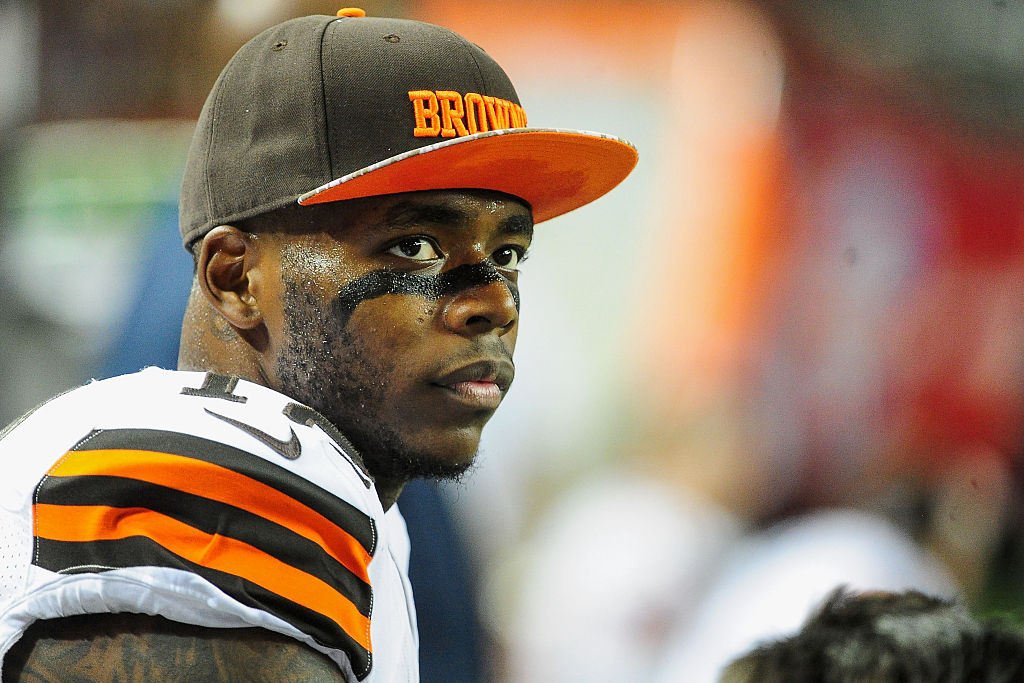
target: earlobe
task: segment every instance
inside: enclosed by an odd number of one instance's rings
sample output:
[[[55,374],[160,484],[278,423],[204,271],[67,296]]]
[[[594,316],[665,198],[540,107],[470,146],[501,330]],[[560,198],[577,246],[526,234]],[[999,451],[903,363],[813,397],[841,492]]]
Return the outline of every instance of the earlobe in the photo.
[[[257,261],[256,249],[248,235],[231,226],[220,226],[210,231],[203,239],[197,265],[197,280],[207,299],[231,325],[243,330],[251,329],[262,323],[262,315],[257,298],[253,292],[251,270]]]

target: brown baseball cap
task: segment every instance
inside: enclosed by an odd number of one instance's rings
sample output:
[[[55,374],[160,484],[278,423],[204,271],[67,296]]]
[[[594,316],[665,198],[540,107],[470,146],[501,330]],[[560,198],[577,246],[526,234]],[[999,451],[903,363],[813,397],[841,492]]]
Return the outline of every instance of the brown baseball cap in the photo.
[[[409,191],[466,188],[496,190],[521,198],[531,206],[535,222],[547,220],[597,199],[622,181],[638,162],[636,148],[620,138],[584,131],[530,127],[513,86],[500,66],[477,46],[445,28],[412,20],[365,17],[361,10],[341,10],[338,16],[310,16],[290,20],[265,30],[240,48],[219,76],[201,112],[186,164],[180,201],[180,228],[186,249],[214,227],[242,220],[293,203],[310,204]]]

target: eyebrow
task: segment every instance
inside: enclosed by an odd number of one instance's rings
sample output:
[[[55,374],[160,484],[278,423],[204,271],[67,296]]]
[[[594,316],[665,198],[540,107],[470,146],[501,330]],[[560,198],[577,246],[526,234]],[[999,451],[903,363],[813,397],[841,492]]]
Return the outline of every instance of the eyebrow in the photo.
[[[381,227],[390,230],[400,230],[414,225],[425,224],[449,224],[459,226],[469,223],[469,217],[464,211],[448,206],[433,204],[426,204],[413,201],[404,201],[394,205],[385,212]]]
[[[434,204],[428,204],[412,201],[405,201],[394,205],[385,212],[380,227],[384,230],[403,230],[411,226],[426,224],[439,224],[460,227],[468,226],[473,220],[473,215],[456,207]],[[516,214],[503,219],[498,226],[498,230],[501,234],[514,235],[522,235],[532,239],[534,231],[534,224],[530,215]]]
[[[504,219],[499,225],[499,229],[502,234],[515,235],[522,235],[532,240],[534,232],[534,223],[531,217],[525,215],[517,214]]]

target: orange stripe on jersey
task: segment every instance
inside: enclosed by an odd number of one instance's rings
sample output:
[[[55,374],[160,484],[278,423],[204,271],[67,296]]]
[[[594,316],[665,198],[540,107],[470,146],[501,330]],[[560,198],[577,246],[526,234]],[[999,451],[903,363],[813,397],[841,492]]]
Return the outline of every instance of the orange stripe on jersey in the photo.
[[[143,508],[117,508],[101,506],[56,505],[39,503],[34,505],[35,535],[50,540],[70,542],[88,542],[100,540],[114,540],[137,536],[148,537],[174,554],[204,567],[238,576],[333,620],[367,651],[371,651],[370,620],[359,612],[355,605],[329,584],[286,563],[244,542],[217,534],[207,534],[177,520]]]
[[[276,489],[248,476],[206,461],[166,453],[124,449],[71,451],[50,470],[49,476],[107,475],[134,479],[179,490],[240,508],[281,525],[317,544],[360,579],[369,584],[368,566],[371,556],[355,538],[311,508]]]

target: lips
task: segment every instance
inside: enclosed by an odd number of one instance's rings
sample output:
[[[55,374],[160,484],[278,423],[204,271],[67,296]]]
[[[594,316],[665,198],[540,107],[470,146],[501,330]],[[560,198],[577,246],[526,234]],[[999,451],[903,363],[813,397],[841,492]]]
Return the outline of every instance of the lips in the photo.
[[[476,408],[493,410],[498,406],[514,377],[514,367],[510,361],[502,359],[486,359],[460,366],[454,370],[446,372],[430,383],[446,391],[451,398]]]

